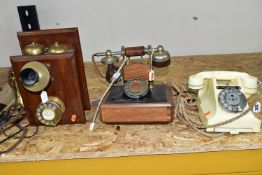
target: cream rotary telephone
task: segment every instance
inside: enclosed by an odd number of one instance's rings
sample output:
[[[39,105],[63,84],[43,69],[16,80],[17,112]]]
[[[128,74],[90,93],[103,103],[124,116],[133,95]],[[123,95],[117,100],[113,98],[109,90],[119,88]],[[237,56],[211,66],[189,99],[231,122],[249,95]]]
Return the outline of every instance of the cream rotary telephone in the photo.
[[[208,72],[201,72],[190,76],[188,82],[188,87],[194,90],[198,90],[198,94],[197,103],[199,111],[199,114],[203,124],[207,126],[210,125],[214,125],[231,119],[240,115],[249,108],[247,101],[249,97],[257,92],[258,85],[257,84],[257,78],[246,73],[241,72],[227,71],[210,71]],[[220,126],[214,127],[210,127],[206,128],[206,132],[230,132],[230,134],[237,134],[241,132],[260,132],[261,121],[255,117],[252,111],[250,111],[238,119],[226,124]]]

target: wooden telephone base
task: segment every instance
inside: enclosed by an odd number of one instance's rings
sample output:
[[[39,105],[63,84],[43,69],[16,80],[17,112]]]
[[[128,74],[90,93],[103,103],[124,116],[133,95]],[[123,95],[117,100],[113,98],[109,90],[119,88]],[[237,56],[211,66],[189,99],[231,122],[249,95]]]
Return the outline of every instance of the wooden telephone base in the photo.
[[[100,109],[101,113],[101,118],[102,122],[109,124],[140,124],[167,123],[171,122],[173,118],[172,111],[172,101],[171,88],[166,85],[155,85],[151,90],[151,91],[147,96],[142,99],[132,99],[125,96],[123,90],[123,86],[116,86],[112,87],[103,101]]]

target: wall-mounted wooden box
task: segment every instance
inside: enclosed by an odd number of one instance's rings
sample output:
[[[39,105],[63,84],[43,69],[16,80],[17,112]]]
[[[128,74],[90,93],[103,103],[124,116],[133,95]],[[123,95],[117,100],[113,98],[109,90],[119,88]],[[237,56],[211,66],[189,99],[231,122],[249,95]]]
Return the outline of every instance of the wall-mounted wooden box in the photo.
[[[41,91],[37,92],[33,92],[25,88],[21,82],[19,74],[24,65],[30,62],[35,61],[48,65],[48,69],[51,77],[48,86],[44,90],[47,92],[48,96],[52,96],[57,97],[64,103],[65,109],[63,116],[61,120],[58,124],[66,124],[85,123],[86,121],[85,114],[84,116],[83,100],[80,85],[79,87],[79,82],[75,57],[73,52],[69,53],[55,54],[51,54],[32,56],[14,56],[10,57],[10,58],[17,83],[23,100],[24,106],[29,116],[28,117],[29,123],[33,125],[42,125],[39,121],[36,116],[36,110],[41,101],[40,95]]]
[[[54,29],[42,30],[23,32],[18,32],[17,34],[21,49],[23,54],[24,54],[24,50],[25,46],[34,42],[38,43],[44,46],[44,47],[48,47],[56,42],[67,45],[69,48],[74,49],[75,55],[74,60],[75,58],[76,67],[77,71],[77,75],[79,78],[79,84],[82,101],[84,110],[89,110],[90,108],[89,97],[86,80],[84,66],[82,53],[80,41],[78,30],[77,28],[65,28],[63,29]]]

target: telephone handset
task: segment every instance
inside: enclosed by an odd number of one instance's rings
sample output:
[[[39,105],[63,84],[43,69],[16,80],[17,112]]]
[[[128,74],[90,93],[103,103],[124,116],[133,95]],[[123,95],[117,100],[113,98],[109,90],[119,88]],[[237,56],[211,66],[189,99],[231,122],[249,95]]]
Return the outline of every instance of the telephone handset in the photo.
[[[188,88],[195,90],[199,90],[198,93],[197,103],[199,110],[199,114],[202,121],[205,125],[213,125],[230,119],[235,117],[239,115],[245,111],[249,108],[247,101],[249,97],[257,92],[257,78],[248,74],[243,72],[227,71],[211,71],[207,72],[201,72],[190,76],[188,82]],[[260,132],[260,127],[261,121],[255,117],[253,113],[250,111],[242,117],[230,123],[212,128],[207,128],[206,131],[211,132],[229,132],[232,134],[237,134],[240,132]]]
[[[142,46],[130,47],[126,47],[122,46],[120,51],[113,52],[109,50],[105,52],[101,52],[93,54],[92,59],[97,71],[101,77],[106,79],[110,83],[116,74],[115,74],[119,68],[115,65],[118,63],[120,57],[127,58],[140,56],[141,57],[148,54],[150,58],[148,64],[136,63],[129,63],[127,59],[122,68],[122,69],[118,75],[118,80],[123,75],[123,88],[124,94],[128,97],[137,99],[146,96],[150,91],[150,87],[152,87],[152,82],[154,78],[153,66],[160,67],[167,67],[170,63],[170,55],[168,51],[164,50],[163,46],[160,45],[156,48],[152,48],[150,45],[146,47]],[[96,65],[95,57],[101,57],[101,63],[107,65],[107,70],[105,76],[101,73]]]

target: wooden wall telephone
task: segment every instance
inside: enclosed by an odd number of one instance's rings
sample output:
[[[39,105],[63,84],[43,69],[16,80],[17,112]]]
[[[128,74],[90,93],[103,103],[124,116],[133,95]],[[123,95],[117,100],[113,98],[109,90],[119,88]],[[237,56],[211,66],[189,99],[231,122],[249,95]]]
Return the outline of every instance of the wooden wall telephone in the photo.
[[[58,29],[53,29],[39,30],[23,32],[18,32],[17,35],[22,53],[24,55],[52,54],[56,53],[57,54],[67,52],[73,52],[74,56],[74,61],[76,65],[78,80],[79,78],[79,85],[81,92],[81,96],[84,110],[90,110],[89,96],[88,92],[83,59],[82,52],[78,28],[62,28]]]
[[[170,63],[170,54],[160,45],[154,49],[150,46],[144,47],[145,46],[129,47],[122,47],[121,51],[113,52],[109,50],[105,52],[96,53],[92,57],[93,62],[95,63],[95,57],[101,57],[101,63],[108,65],[108,68],[105,76],[97,69],[100,76],[104,77],[110,84],[103,96],[99,104],[91,125],[89,126],[92,131],[99,109],[101,113],[101,120],[106,123],[167,123],[172,121],[171,109],[172,105],[171,103],[172,99],[170,87],[166,85],[153,85],[154,75],[153,66],[160,67],[167,67]],[[129,62],[130,57],[143,56],[148,54],[149,58],[148,63]],[[118,68],[115,64],[120,60],[120,57],[123,57],[122,63]],[[117,83],[120,78],[122,80],[120,84],[113,86],[113,84]]]
[[[71,51],[66,53],[29,56],[13,56],[10,58],[19,89],[22,97],[24,107],[25,107],[28,114],[29,123],[33,125],[40,125],[55,126],[58,124],[67,124],[84,123],[86,122],[79,84],[76,65],[74,59],[74,55]]]
[[[249,97],[257,92],[257,78],[246,73],[229,71],[213,71],[209,72],[201,72],[190,76],[188,82],[188,88],[195,90],[199,90],[198,93],[197,103],[199,110],[199,114],[201,118],[203,124],[208,125],[213,125],[230,119],[239,115],[249,108],[247,101]],[[240,132],[260,132],[261,121],[255,117],[251,110],[242,117],[230,123],[224,125],[206,129],[207,132],[229,132],[232,134],[237,134]]]
[[[90,109],[89,98],[86,81],[79,37],[77,28],[68,28],[66,29],[57,29],[41,30],[25,32],[18,32],[18,37],[23,56],[14,56],[10,57],[15,77],[20,91],[24,106],[27,110],[29,123],[33,125],[40,125],[55,126],[58,124],[68,124],[85,123],[86,119],[83,111]]]

